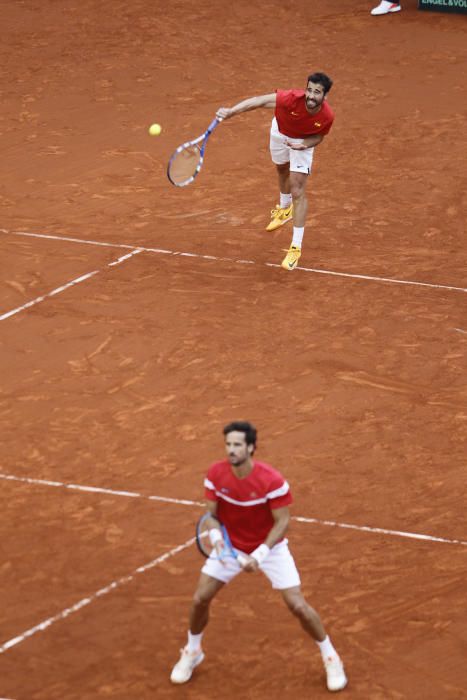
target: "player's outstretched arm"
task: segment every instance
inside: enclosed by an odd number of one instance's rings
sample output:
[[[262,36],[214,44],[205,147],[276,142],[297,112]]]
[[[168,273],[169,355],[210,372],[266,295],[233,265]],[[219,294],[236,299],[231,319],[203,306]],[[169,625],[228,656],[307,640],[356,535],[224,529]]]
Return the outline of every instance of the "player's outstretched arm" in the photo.
[[[276,104],[276,93],[272,93],[265,95],[259,96],[246,99],[229,108],[223,107],[219,108],[216,113],[217,117],[225,120],[243,112],[250,111],[259,108],[275,108]]]

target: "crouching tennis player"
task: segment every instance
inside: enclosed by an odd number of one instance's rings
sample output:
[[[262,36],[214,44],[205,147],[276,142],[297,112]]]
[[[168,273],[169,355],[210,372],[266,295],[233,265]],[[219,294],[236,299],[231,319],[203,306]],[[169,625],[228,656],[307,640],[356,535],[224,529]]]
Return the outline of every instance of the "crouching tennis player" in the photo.
[[[285,603],[304,629],[317,644],[321,653],[327,680],[327,688],[331,691],[340,691],[348,684],[343,664],[331,642],[316,611],[305,601],[300,588],[300,577],[285,537],[290,517],[288,507],[292,501],[289,486],[280,473],[269,465],[253,459],[258,431],[250,423],[237,421],[223,428],[227,458],[211,466],[205,480],[205,493],[208,511],[217,517],[226,528],[234,547],[244,555],[242,566],[234,556],[221,560],[212,555],[204,564],[191,607],[187,645],[182,649],[180,659],[172,669],[171,682],[181,684],[189,681],[195,668],[204,660],[202,645],[203,632],[208,622],[210,604],[218,592],[241,572],[250,573],[262,571],[282,596]],[[214,526],[209,535],[218,550],[221,531]]]

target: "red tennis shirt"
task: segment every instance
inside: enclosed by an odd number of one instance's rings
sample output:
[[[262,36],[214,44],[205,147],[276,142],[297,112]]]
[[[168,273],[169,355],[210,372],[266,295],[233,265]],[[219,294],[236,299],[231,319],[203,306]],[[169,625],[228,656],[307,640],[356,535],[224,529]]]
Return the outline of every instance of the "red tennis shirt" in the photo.
[[[276,101],[275,116],[281,133],[291,138],[305,138],[312,135],[321,134],[325,135],[329,133],[334,119],[334,114],[326,100],[323,101],[320,111],[314,115],[309,113],[306,108],[305,95],[305,90],[276,90]]]
[[[206,499],[217,502],[217,516],[226,527],[233,545],[240,550],[249,554],[264,541],[274,524],[272,510],[289,505],[292,501],[289,485],[278,471],[269,465],[255,460],[250,474],[242,479],[236,477],[229,462],[225,460],[212,464],[204,482]]]

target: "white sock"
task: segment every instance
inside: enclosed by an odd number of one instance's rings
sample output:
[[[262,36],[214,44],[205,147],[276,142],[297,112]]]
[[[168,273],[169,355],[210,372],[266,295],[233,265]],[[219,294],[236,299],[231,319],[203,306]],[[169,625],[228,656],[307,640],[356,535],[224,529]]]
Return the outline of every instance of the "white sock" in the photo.
[[[281,192],[280,195],[280,208],[288,208],[292,203],[292,197],[291,193],[285,194]]]
[[[196,634],[192,634],[189,630],[188,635],[188,649],[191,653],[192,652],[199,650],[201,647],[201,641],[203,634],[204,633]]]
[[[327,637],[321,642],[318,641],[316,642],[320,650],[323,659],[325,659],[334,656],[338,656],[338,655],[331,642],[329,636],[325,636]]]
[[[294,226],[293,229],[293,234],[292,245],[301,248],[304,234],[304,227],[298,227]]]

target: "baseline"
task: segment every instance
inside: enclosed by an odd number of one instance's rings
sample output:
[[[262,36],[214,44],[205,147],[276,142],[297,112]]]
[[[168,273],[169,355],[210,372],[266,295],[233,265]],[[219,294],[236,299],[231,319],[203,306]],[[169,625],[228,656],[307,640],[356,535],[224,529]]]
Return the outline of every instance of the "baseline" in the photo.
[[[113,247],[152,253],[209,260],[217,262],[228,262],[236,264],[245,264],[256,265],[261,264],[267,267],[280,268],[281,266],[275,263],[258,263],[253,260],[247,260],[185,252],[139,246],[138,247],[125,244],[108,243],[76,238],[64,237],[48,234],[40,234],[29,232],[15,231],[11,231],[4,229],[0,229],[0,233],[22,236],[41,238],[106,247]],[[467,288],[410,280],[404,280],[351,273],[339,272],[314,268],[299,267],[295,269],[302,272],[334,276],[339,277],[366,281],[415,286],[450,291],[457,291],[467,293]]]

